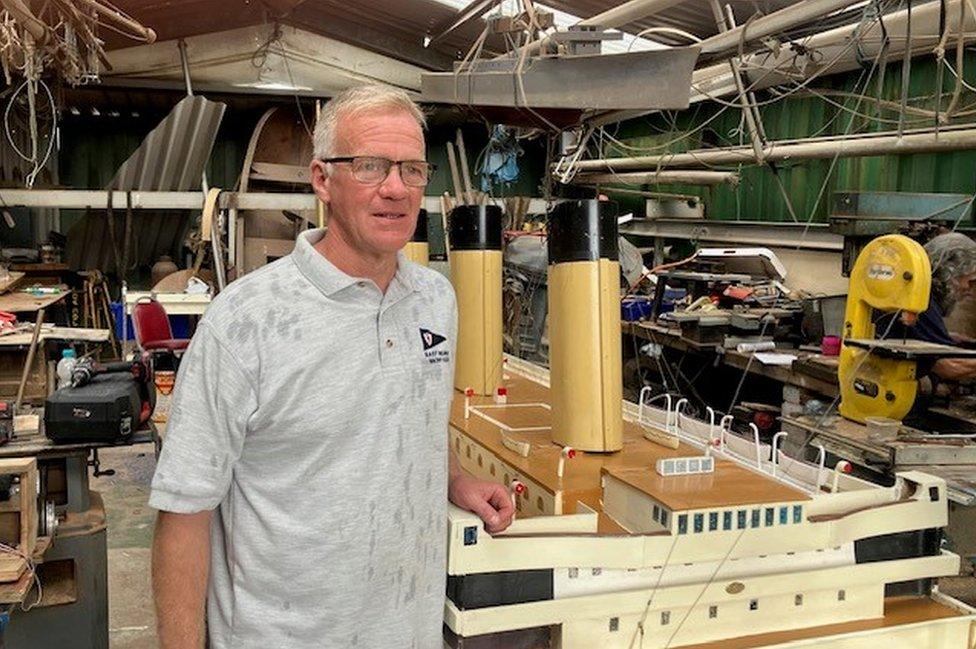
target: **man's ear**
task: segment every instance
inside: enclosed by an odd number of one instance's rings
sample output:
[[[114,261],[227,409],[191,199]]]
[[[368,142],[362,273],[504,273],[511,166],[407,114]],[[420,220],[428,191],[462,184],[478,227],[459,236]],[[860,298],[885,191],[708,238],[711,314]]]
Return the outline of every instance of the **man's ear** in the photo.
[[[327,167],[327,163],[317,159],[313,159],[310,164],[310,178],[312,187],[314,192],[323,203],[328,204],[330,199],[330,188],[331,180],[328,173]]]

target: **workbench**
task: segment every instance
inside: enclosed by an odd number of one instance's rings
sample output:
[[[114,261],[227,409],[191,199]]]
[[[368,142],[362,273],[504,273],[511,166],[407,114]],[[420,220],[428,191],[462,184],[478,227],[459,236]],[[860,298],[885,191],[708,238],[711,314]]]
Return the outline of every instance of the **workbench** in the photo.
[[[754,359],[752,353],[742,353],[732,349],[723,349],[719,352],[720,345],[702,345],[681,337],[680,329],[649,322],[622,322],[622,331],[626,334],[684,352],[689,351],[704,355],[720,355],[719,362],[725,365],[775,380],[783,384],[795,386],[821,394],[829,398],[835,398],[839,393],[836,375],[836,359],[807,352],[790,349],[776,350],[790,353],[799,357],[792,367],[772,365],[766,365]],[[799,368],[811,368],[807,371],[799,371]]]

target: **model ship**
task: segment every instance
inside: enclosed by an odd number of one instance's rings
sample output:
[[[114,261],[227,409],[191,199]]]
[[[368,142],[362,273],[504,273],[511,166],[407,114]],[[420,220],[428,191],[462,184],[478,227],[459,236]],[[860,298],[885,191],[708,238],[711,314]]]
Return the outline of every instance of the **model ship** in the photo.
[[[949,512],[944,481],[919,472],[901,473],[889,488],[850,476],[848,462],[826,466],[824,451],[816,465],[786,456],[779,448],[782,432],[768,444],[731,433],[729,418],[700,420],[684,415],[685,402],[643,391],[637,405],[621,400],[616,221],[607,203],[580,201],[559,204],[550,217],[550,371],[501,355],[500,304],[496,304],[494,267],[500,266],[500,213],[487,206],[460,207],[452,216],[452,274],[459,300],[457,392],[451,415],[450,442],[466,471],[511,487],[518,518],[503,535],[488,535],[476,516],[455,508],[450,511],[445,637],[450,646],[598,648],[705,647],[893,647],[970,649],[976,630],[976,611],[937,592],[935,579],[959,573],[960,558],[939,546]]]

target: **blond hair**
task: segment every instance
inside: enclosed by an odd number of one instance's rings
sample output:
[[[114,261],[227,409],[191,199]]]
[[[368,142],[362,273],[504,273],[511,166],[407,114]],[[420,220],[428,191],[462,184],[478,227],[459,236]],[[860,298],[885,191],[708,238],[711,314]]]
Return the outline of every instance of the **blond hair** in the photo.
[[[334,150],[337,128],[340,118],[365,113],[381,111],[403,111],[411,115],[422,129],[426,129],[426,119],[421,109],[406,92],[400,89],[380,84],[371,84],[353,87],[342,91],[333,97],[322,110],[314,129],[313,147],[315,159],[323,159],[336,155]]]

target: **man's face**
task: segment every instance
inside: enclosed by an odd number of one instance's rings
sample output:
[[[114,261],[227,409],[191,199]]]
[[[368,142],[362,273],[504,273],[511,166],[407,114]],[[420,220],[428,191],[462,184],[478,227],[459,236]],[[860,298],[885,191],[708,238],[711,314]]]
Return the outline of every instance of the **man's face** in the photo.
[[[967,296],[971,296],[976,295],[976,274],[968,274],[952,278],[952,283],[957,297],[961,298]]]
[[[395,255],[412,237],[425,188],[404,185],[398,166],[393,167],[384,181],[377,185],[364,184],[353,177],[351,163],[333,163],[327,173],[325,163],[315,160],[311,165],[313,188],[321,200],[329,206],[329,228],[332,235],[336,236],[355,252],[366,257],[381,257]],[[370,156],[398,160],[425,160],[425,144],[422,130],[414,118],[405,111],[377,111],[342,117],[337,125],[335,145],[331,157]]]

